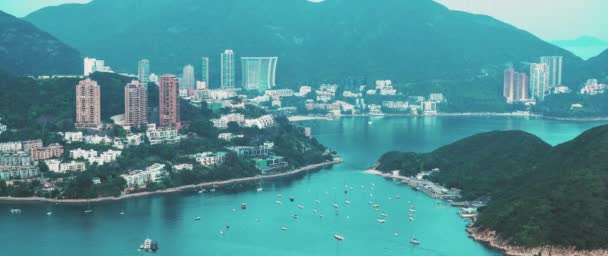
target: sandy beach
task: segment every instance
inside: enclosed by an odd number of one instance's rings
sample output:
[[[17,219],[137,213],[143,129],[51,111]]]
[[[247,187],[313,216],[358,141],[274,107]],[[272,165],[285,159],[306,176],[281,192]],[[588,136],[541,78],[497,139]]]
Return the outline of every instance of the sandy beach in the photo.
[[[187,190],[191,190],[208,187],[221,186],[251,181],[284,177],[314,170],[322,167],[341,163],[344,160],[337,158],[331,161],[306,166],[288,172],[269,175],[261,175],[250,177],[241,178],[222,181],[207,182],[198,184],[187,185],[150,192],[141,192],[123,195],[116,197],[102,197],[87,199],[57,199],[37,197],[0,197],[0,201],[31,202],[71,203],[85,203],[92,202],[115,201],[160,194],[172,193]]]

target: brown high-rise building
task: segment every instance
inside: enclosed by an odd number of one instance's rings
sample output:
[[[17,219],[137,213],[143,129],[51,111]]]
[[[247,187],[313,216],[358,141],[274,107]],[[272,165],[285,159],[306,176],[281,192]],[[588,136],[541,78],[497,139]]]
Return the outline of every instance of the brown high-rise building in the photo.
[[[527,75],[524,73],[515,72],[515,70],[511,68],[504,70],[503,95],[509,104],[510,103],[517,102],[526,100],[528,97],[527,79]]]
[[[147,91],[145,85],[134,79],[132,82],[126,85],[124,89],[125,103],[125,125],[136,127],[140,127],[147,124]]]
[[[179,129],[181,125],[180,122],[179,89],[179,84],[178,80],[175,76],[170,74],[166,74],[159,77],[159,123],[160,127],[169,128],[174,128]]]
[[[81,80],[76,87],[76,119],[75,128],[86,128],[97,129],[101,128],[100,105],[100,88],[96,81],[89,79]]]

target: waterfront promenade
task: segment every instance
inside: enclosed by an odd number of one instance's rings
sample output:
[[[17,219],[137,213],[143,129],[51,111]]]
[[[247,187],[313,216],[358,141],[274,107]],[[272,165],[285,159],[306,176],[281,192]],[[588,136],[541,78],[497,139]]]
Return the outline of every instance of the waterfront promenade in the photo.
[[[314,164],[306,166],[286,172],[268,175],[260,175],[249,177],[233,179],[221,181],[215,181],[189,185],[180,186],[157,191],[143,192],[122,195],[117,197],[102,197],[86,199],[60,199],[37,197],[0,197],[0,201],[40,202],[63,203],[85,203],[92,202],[115,201],[160,194],[164,194],[197,189],[201,188],[222,186],[252,181],[285,177],[318,169],[327,166],[338,164],[344,161],[340,158],[335,158],[331,161],[327,161],[322,163]]]

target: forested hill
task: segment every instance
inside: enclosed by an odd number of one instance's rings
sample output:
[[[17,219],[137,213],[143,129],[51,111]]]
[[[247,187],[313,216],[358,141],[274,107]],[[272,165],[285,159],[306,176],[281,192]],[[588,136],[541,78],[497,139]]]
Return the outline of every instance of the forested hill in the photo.
[[[462,188],[466,200],[489,195],[491,199],[487,207],[480,209],[480,213],[476,226],[496,231],[499,236],[514,245],[533,247],[550,245],[557,246],[574,246],[578,249],[591,249],[608,248],[608,214],[608,167],[608,126],[601,126],[590,130],[570,141],[554,147],[548,145],[535,136],[519,131],[484,133],[467,138],[429,153],[422,154],[390,152],[381,157],[379,169],[385,171],[400,169],[403,174],[411,174],[418,171],[438,167],[441,171],[433,175],[431,179],[448,186]]]
[[[24,18],[80,50],[83,54],[104,59],[117,71],[134,72],[137,60],[144,57],[151,59],[153,71],[175,73],[186,64],[200,64],[200,56],[210,56],[212,85],[218,84],[220,66],[219,55],[225,49],[234,49],[237,56],[279,56],[278,78],[279,84],[289,86],[307,82],[340,81],[348,76],[367,77],[369,82],[378,79],[391,79],[397,82],[412,82],[431,79],[462,80],[485,74],[501,74],[505,64],[538,61],[538,57],[544,55],[564,55],[566,65],[578,65],[583,61],[569,52],[542,40],[527,32],[489,17],[450,10],[431,0],[385,0],[380,3],[375,0],[328,0],[318,3],[302,0],[266,0],[262,1],[240,0],[231,1],[201,0],[197,1],[187,0],[95,0],[85,4],[72,4],[43,8]],[[565,73],[567,81],[570,73]]]
[[[40,75],[63,74],[77,74],[82,72],[82,62],[79,52],[29,23],[6,13],[0,11],[0,69],[19,75]]]

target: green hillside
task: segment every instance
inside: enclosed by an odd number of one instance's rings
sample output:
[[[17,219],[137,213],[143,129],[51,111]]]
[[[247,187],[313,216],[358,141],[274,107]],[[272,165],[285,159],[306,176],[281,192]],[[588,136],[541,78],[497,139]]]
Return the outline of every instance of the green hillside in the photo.
[[[76,74],[82,72],[82,61],[78,51],[66,45],[52,36],[29,23],[6,13],[0,11],[0,70],[4,70],[19,75],[39,75],[62,74]]]
[[[378,168],[383,171],[401,170],[403,174],[410,175],[418,171],[438,167],[441,171],[433,175],[431,179],[449,187],[462,188],[465,200],[488,195],[491,199],[487,207],[481,208],[476,226],[496,231],[502,238],[512,244],[532,247],[549,245],[566,246],[574,246],[578,249],[598,249],[607,247],[608,229],[608,150],[608,126],[601,126],[588,131],[571,141],[552,147],[532,135],[517,131],[483,133],[467,138],[426,154],[390,152],[381,157]]]

